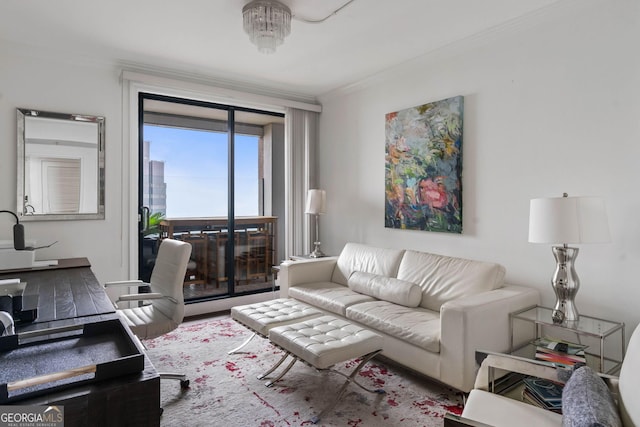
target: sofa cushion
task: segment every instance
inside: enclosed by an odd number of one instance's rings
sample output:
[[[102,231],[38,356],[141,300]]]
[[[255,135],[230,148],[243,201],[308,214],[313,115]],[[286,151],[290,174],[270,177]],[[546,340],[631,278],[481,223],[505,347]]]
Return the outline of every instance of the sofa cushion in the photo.
[[[422,296],[422,291],[420,287],[413,283],[389,277],[357,271],[352,273],[348,280],[348,287],[354,291],[363,294],[371,296],[375,298],[409,307],[417,307],[420,303]]]
[[[398,271],[397,278],[403,280],[415,283],[421,287],[423,294],[420,306],[436,311],[440,310],[441,305],[450,300],[499,288],[504,285],[505,268],[498,264],[444,256],[422,252],[406,250],[402,259]]]
[[[404,250],[378,248],[356,243],[347,243],[338,258],[332,277],[331,281],[346,286],[348,285],[348,279],[354,271],[366,272],[388,277],[396,277],[398,269]]]
[[[289,296],[296,299],[310,304],[321,309],[344,316],[345,316],[347,307],[354,304],[374,300],[372,297],[355,292],[347,287],[330,282],[318,282],[299,285],[289,288]]]
[[[604,426],[611,427],[622,426],[615,403],[607,386],[602,379],[589,366],[584,366],[574,371],[564,387],[562,397],[563,418],[562,423],[563,427],[595,427]]]
[[[385,301],[370,301],[349,306],[346,310],[346,317],[365,326],[407,342],[426,350],[436,353],[440,352],[440,317],[438,313],[422,308],[411,308]]]

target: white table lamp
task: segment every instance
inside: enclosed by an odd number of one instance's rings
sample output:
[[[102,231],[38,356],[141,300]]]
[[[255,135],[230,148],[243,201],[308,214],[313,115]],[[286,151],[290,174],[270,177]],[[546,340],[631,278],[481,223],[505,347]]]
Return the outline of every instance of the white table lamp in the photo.
[[[308,191],[305,213],[315,216],[315,229],[314,250],[309,257],[316,258],[324,257],[325,255],[320,248],[321,243],[319,240],[319,215],[325,213],[326,205],[326,193],[324,190],[316,189],[312,189]]]
[[[554,322],[576,322],[579,318],[579,313],[575,304],[575,297],[580,285],[578,276],[574,268],[574,263],[579,251],[578,248],[568,246],[568,244],[603,243],[610,241],[610,236],[604,200],[594,197],[569,197],[565,192],[563,197],[531,199],[530,204],[529,233],[529,242],[536,243],[546,243],[557,244],[552,249],[556,262],[556,267],[551,283],[556,295],[556,301],[553,312]]]

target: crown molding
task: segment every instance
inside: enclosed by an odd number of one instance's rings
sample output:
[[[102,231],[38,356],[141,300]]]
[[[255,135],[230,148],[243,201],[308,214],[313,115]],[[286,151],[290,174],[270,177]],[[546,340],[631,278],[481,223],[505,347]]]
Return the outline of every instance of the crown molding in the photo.
[[[249,97],[259,102],[269,104],[276,102],[280,105],[287,107],[298,108],[313,111],[321,111],[321,107],[316,98],[302,95],[248,82],[207,76],[200,74],[190,73],[153,67],[127,62],[120,62],[119,66],[123,69],[123,77],[129,80],[135,80],[145,83],[166,85],[170,87],[180,86],[184,88],[209,92],[213,89],[219,94],[230,98]]]
[[[125,68],[122,72],[122,79],[143,85],[151,90],[157,91],[166,95],[173,95],[173,91],[188,92],[197,98],[199,96],[206,100],[215,99],[219,102],[271,110],[275,108],[279,111],[287,107],[316,112],[320,112],[323,108],[317,103],[310,103],[283,97],[278,93],[256,93],[244,86],[225,87],[219,81],[190,79],[183,75],[181,76],[173,73],[165,74],[156,72],[148,69],[144,70],[131,68]]]
[[[248,94],[257,99],[281,100],[280,105],[320,112],[321,108],[316,97],[269,86],[267,82],[228,79],[214,74],[189,72],[128,61],[111,59],[108,55],[103,56],[78,52],[66,49],[51,49],[40,46],[7,40],[3,40],[0,44],[0,52],[5,52],[7,55],[48,61],[76,67],[83,67],[101,69],[119,73],[123,71],[129,71],[152,76],[157,79],[165,78],[167,82],[181,81],[188,85],[201,85],[201,89],[209,91],[214,87],[220,92],[237,95],[241,93]]]

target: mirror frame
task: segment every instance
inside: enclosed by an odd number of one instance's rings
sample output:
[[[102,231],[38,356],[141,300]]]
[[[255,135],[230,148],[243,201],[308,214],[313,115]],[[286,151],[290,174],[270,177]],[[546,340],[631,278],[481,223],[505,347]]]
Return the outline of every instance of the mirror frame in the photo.
[[[100,116],[59,113],[31,109],[17,108],[17,200],[16,211],[21,221],[75,220],[100,219],[105,219],[105,118]],[[25,121],[27,117],[36,117],[77,122],[97,122],[97,146],[98,186],[97,191],[98,211],[94,213],[50,214],[26,214],[25,197]]]

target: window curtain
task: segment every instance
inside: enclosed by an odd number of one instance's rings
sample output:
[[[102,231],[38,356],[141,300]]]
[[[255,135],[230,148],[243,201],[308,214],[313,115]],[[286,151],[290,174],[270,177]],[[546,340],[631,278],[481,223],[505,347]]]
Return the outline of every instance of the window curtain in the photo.
[[[313,238],[312,233],[312,222],[310,216],[304,213],[305,209],[307,191],[319,186],[317,157],[318,131],[318,113],[294,108],[287,108],[285,114],[285,162],[286,166],[285,179],[285,193],[286,202],[285,223],[287,228],[286,239],[285,256],[308,254],[312,251]]]

